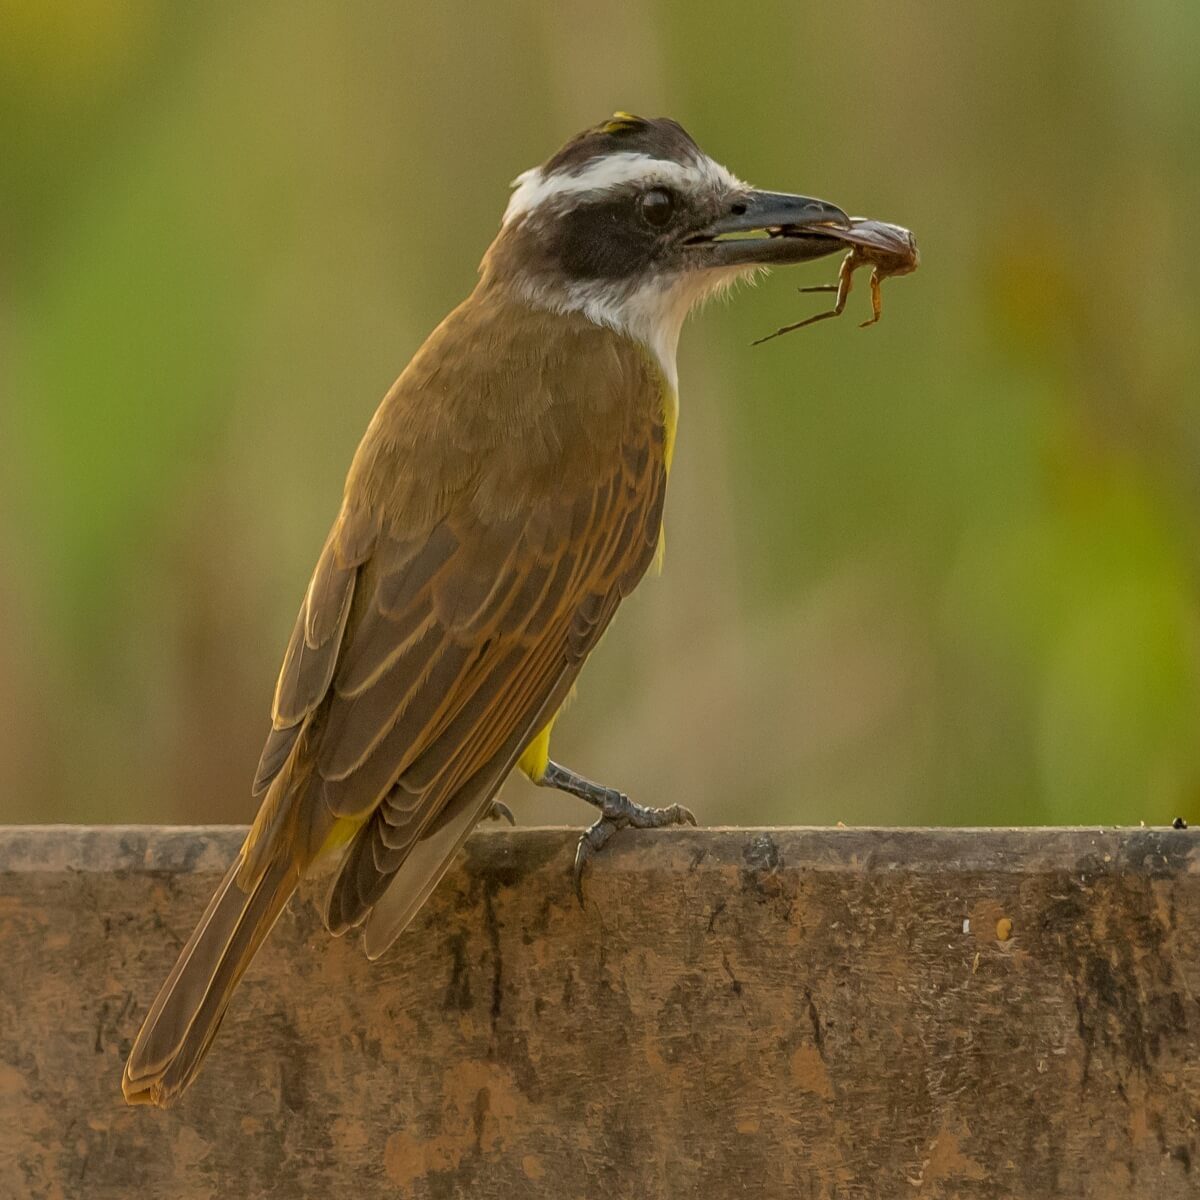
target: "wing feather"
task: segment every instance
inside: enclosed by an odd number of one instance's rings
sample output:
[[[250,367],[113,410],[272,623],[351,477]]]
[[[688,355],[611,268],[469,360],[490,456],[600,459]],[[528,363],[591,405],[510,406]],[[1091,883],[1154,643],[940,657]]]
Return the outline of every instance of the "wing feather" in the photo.
[[[413,743],[444,704],[451,701],[453,690],[468,664],[478,655],[478,648],[449,641],[440,625],[432,623],[373,685],[346,697],[335,691],[330,698],[328,725],[317,764],[324,778],[331,781],[342,781],[356,771],[394,730],[401,742]]]
[[[330,895],[326,916],[332,929],[341,931],[363,921],[392,884],[392,878],[437,821],[442,805],[495,757],[514,728],[522,728],[544,705],[547,693],[575,674],[613,616],[629,578],[643,574],[657,545],[657,529],[648,537],[641,526],[660,517],[665,475],[655,484],[649,480],[650,454],[622,457],[623,471],[634,461],[644,471],[638,487],[614,478],[582,503],[567,527],[579,531],[588,571],[580,571],[575,552],[560,551],[552,571],[541,570],[535,561],[526,566],[526,603],[512,605],[519,618],[507,624],[522,635],[507,656],[496,661],[486,680],[425,749],[404,769],[359,836]],[[582,597],[577,589],[582,582],[591,587]]]
[[[278,679],[272,705],[272,726],[251,787],[254,795],[262,794],[279,774],[296,744],[301,723],[315,710],[325,696],[331,682],[352,603],[359,566],[363,558],[345,555],[346,519],[342,515],[325,543],[296,621]]]
[[[596,462],[610,465],[591,474],[564,472],[561,487],[530,491],[522,504],[507,502],[499,474],[475,488],[465,473],[440,513],[428,505],[401,528],[381,529],[370,505],[353,519],[343,514],[324,548],[301,608],[277,686],[272,723],[255,784],[268,793],[248,842],[240,884],[245,886],[264,870],[272,847],[286,845],[308,862],[343,821],[361,821],[330,892],[325,917],[336,932],[361,923],[385,895],[389,898],[371,932],[376,952],[397,932],[444,868],[444,846],[457,846],[552,706],[557,707],[627,591],[646,569],[657,545],[665,481],[662,426],[630,415],[606,452],[602,430],[586,430]]]

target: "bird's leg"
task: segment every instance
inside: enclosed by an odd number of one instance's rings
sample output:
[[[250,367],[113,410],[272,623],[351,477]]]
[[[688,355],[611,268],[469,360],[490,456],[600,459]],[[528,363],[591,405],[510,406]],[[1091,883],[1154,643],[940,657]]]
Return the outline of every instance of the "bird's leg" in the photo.
[[[878,269],[874,268],[871,273],[870,282],[873,316],[860,324],[860,328],[865,328],[879,321],[881,316],[882,309],[881,286],[881,280]]]
[[[677,804],[662,808],[644,807],[633,802],[623,793],[593,782],[550,760],[537,782],[539,786],[550,787],[569,793],[599,809],[602,815],[582,835],[578,844],[574,867],[574,882],[579,903],[583,905],[582,878],[587,862],[604,847],[617,831],[626,827],[645,829],[681,824],[696,825],[696,819],[689,809]]]
[[[514,815],[508,805],[499,800],[493,800],[490,805],[484,819],[496,821],[506,820],[510,825],[515,827],[516,823]]]

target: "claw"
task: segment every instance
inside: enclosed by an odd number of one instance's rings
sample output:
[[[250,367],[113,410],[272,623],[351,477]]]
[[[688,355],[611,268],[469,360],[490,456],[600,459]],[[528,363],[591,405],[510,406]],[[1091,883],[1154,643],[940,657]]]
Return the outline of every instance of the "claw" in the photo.
[[[615,833],[624,828],[649,829],[682,824],[697,825],[697,820],[691,810],[677,803],[664,808],[647,808],[633,803],[623,794],[613,791],[606,797],[600,818],[584,831],[579,840],[575,856],[573,876],[575,892],[581,908],[585,907],[583,888],[583,877],[588,862],[607,845]]]
[[[500,800],[493,800],[486,815],[486,819],[497,821],[504,820],[514,827],[516,826],[515,818],[509,806]]]
[[[621,827],[623,823],[606,815],[601,817],[582,834],[577,845],[574,868],[574,883],[577,898],[581,908],[585,907],[582,883],[586,865],[608,842]]]
[[[585,908],[585,904],[582,884],[585,865],[588,857],[585,853],[586,838],[582,836],[577,846],[573,869],[573,884],[578,903],[581,910]]]

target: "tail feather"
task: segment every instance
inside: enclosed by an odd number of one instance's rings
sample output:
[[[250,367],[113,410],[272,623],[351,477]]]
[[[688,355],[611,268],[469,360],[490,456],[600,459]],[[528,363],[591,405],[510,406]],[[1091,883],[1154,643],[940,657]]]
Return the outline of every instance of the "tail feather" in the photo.
[[[133,1045],[121,1081],[126,1101],[132,1104],[147,1103],[167,1107],[189,1086],[222,1020],[235,987],[297,886],[299,872],[293,863],[282,861],[270,865],[252,889],[243,893],[236,881],[244,857],[240,854],[227,873],[159,993]]]

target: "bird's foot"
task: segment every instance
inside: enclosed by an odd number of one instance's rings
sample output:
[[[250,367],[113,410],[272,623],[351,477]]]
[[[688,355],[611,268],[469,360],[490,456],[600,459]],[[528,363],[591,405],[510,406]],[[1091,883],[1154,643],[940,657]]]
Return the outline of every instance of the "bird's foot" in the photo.
[[[622,828],[648,829],[683,824],[697,825],[696,818],[688,808],[677,804],[662,808],[649,808],[633,803],[625,794],[587,779],[551,760],[547,764],[538,782],[539,786],[555,788],[577,797],[601,810],[601,817],[583,833],[578,844],[574,866],[574,886],[580,905],[584,903],[582,881],[586,865],[611,839]]]
[[[615,833],[624,828],[648,829],[685,824],[696,825],[696,818],[689,808],[676,804],[661,808],[644,807],[633,802],[625,795],[613,789],[603,789],[603,799],[598,805],[603,815],[580,836],[575,857],[573,874],[575,890],[580,906],[584,905],[583,878],[586,867],[593,857],[605,847]]]
[[[511,826],[515,827],[516,823],[514,815],[508,805],[499,800],[493,800],[484,819],[495,821],[507,821]]]

